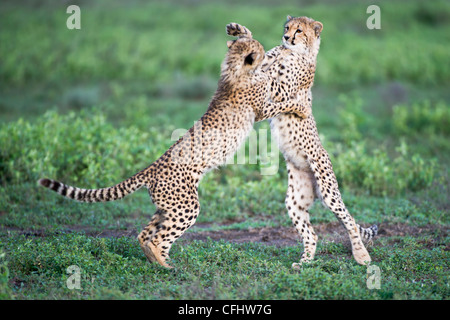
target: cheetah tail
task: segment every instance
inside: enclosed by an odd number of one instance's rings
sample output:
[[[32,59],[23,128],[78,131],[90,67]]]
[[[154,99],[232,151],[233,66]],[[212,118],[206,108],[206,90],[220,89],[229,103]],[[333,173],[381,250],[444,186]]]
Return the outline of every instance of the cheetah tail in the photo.
[[[362,239],[367,242],[371,241],[378,233],[378,226],[376,225],[372,225],[372,226],[368,228],[364,228],[359,225],[358,226]]]
[[[66,185],[57,181],[44,178],[39,180],[39,184],[56,192],[65,197],[82,202],[102,202],[118,200],[136,191],[144,185],[136,180],[136,175],[114,186],[108,188],[92,189],[84,189]]]
[[[241,25],[237,23],[231,23],[226,26],[226,31],[228,35],[233,36],[240,37],[238,38],[245,37],[252,38],[252,34],[250,30],[244,26]]]

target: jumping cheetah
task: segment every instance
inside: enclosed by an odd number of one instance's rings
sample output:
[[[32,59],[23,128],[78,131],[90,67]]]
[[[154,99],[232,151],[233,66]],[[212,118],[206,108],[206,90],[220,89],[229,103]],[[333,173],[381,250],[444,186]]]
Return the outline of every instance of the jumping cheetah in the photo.
[[[361,236],[369,242],[377,233],[377,225],[366,229],[357,224],[346,208],[343,202],[329,156],[321,143],[314,118],[312,114],[306,119],[302,119],[293,114],[285,113],[269,120],[272,134],[276,137],[286,162],[288,175],[288,188],[285,201],[288,213],[296,229],[303,239],[304,249],[299,263],[294,263],[292,268],[298,268],[303,263],[311,261],[315,255],[317,240],[317,236],[309,220],[309,209],[313,203],[315,198],[320,198],[326,207],[331,210],[347,230],[351,242],[353,255],[358,264],[369,264],[371,259],[362,241]],[[270,97],[274,101],[285,101],[287,97],[296,95],[303,105],[311,107],[312,103],[311,89],[315,72],[316,60],[320,45],[320,37],[323,27],[322,23],[307,17],[288,17],[284,27],[284,34],[282,38],[282,45],[276,47],[267,52],[263,65],[263,70],[281,85],[281,91],[271,91]],[[251,31],[245,27],[233,22],[227,26],[227,33],[232,36],[244,37],[251,36]],[[305,86],[305,79],[310,79],[309,85]]]
[[[267,99],[269,87],[278,87],[265,73],[261,72],[261,65],[265,54],[263,45],[249,37],[227,42],[228,51],[221,67],[221,75],[217,89],[206,112],[196,124],[166,152],[157,160],[148,167],[126,180],[112,187],[99,189],[84,189],[68,186],[60,182],[48,179],[39,180],[40,184],[66,197],[83,202],[91,202],[110,201],[120,199],[144,186],[149,190],[151,198],[157,209],[150,222],[138,236],[139,243],[148,260],[169,268],[168,260],[171,246],[195,221],[200,211],[200,204],[198,198],[198,185],[203,175],[211,169],[226,163],[227,159],[232,156],[252,130],[255,119],[262,120],[275,116],[281,112],[294,112],[305,119],[310,113],[310,109],[302,107],[294,101],[289,101],[273,103]]]

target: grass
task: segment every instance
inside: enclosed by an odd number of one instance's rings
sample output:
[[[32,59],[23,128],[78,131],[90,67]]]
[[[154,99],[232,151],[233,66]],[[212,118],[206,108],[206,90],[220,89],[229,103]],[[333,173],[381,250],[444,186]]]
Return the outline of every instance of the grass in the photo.
[[[0,214],[0,299],[258,299],[279,300],[314,299],[359,299],[382,300],[408,299],[449,300],[449,134],[450,78],[449,59],[450,9],[447,2],[380,1],[382,30],[368,30],[365,26],[367,6],[373,3],[350,0],[298,6],[297,1],[270,2],[211,2],[135,1],[126,3],[116,0],[105,6],[81,1],[82,29],[74,32],[65,28],[65,6],[48,1],[4,2],[0,4]],[[203,113],[215,89],[226,46],[225,24],[234,21],[247,25],[267,49],[279,44],[282,24],[287,14],[311,16],[325,24],[313,95],[313,109],[322,142],[330,154],[346,206],[360,225],[379,224],[380,235],[369,248],[375,266],[381,268],[380,289],[368,289],[368,269],[354,263],[343,229],[334,228],[335,216],[318,202],[311,210],[311,222],[320,231],[316,260],[295,272],[290,265],[299,260],[302,245],[279,245],[256,238],[250,242],[236,242],[226,236],[228,231],[285,230],[292,225],[284,205],[287,175],[282,156],[270,159],[278,168],[274,175],[262,175],[263,161],[245,165],[231,164],[209,173],[200,184],[199,193],[202,209],[195,226],[173,246],[171,253],[174,271],[148,264],[135,238],[156,209],[144,189],[120,201],[103,204],[81,204],[65,199],[36,186],[37,179],[46,176],[84,187],[101,187],[114,184],[145,167],[171,146],[174,129],[188,129]],[[68,266],[81,267],[81,289],[68,290]],[[189,233],[201,236],[207,232],[223,235],[223,240],[191,240]],[[270,128],[266,122],[254,125],[259,137]]]
[[[201,241],[175,246],[171,258],[178,267],[173,270],[166,270],[154,265],[150,266],[144,259],[134,240],[127,237],[115,238],[93,238],[80,233],[60,234],[48,234],[45,238],[11,235],[4,245],[6,249],[14,247],[9,265],[15,272],[13,280],[16,298],[25,299],[31,294],[37,299],[103,299],[107,298],[126,299],[210,299],[373,299],[440,299],[448,295],[447,286],[440,281],[447,278],[447,266],[442,257],[447,255],[443,243],[437,243],[428,236],[416,238],[409,236],[393,239],[381,239],[379,244],[372,248],[372,254],[382,272],[380,290],[367,290],[367,268],[355,264],[346,254],[347,250],[342,244],[330,243],[320,243],[318,253],[322,255],[341,256],[334,259],[320,259],[296,272],[290,268],[290,263],[299,256],[296,247],[277,248],[256,243],[232,244],[222,241]],[[66,270],[69,265],[82,266],[80,289],[71,290],[65,285],[70,275]]]

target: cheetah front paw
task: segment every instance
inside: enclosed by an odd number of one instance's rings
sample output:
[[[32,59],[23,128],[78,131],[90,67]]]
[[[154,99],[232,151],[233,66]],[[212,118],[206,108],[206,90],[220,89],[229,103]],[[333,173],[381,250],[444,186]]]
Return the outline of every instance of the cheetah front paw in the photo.
[[[227,34],[231,36],[244,37],[252,38],[252,34],[251,31],[244,26],[239,25],[241,24],[235,23],[229,23],[226,27]]]

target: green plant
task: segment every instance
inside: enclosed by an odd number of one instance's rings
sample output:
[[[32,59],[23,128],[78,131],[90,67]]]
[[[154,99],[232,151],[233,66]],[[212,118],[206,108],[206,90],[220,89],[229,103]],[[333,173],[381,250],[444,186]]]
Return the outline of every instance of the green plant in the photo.
[[[6,257],[5,259],[6,255],[1,249],[0,252],[0,300],[4,300],[13,298],[13,297],[10,286],[9,285],[9,270],[7,264]]]
[[[349,187],[355,192],[360,193],[367,193],[378,196],[397,195],[403,194],[407,191],[417,191],[427,188],[431,186],[438,172],[438,167],[436,161],[432,159],[425,160],[418,154],[411,154],[403,142],[397,150],[402,150],[395,158],[391,158],[383,148],[377,148],[370,150],[363,141],[359,142],[353,142],[348,148],[338,144],[334,150],[333,163],[334,169],[340,183],[344,188]]]
[[[431,139],[436,135],[450,135],[450,107],[443,101],[432,103],[428,100],[425,101],[417,102],[410,105],[397,105],[393,107],[393,113],[392,120],[394,131],[399,134],[416,136],[419,135],[426,135]]]
[[[144,168],[161,154],[163,147],[153,141],[162,139],[160,131],[153,129],[143,132],[134,127],[117,129],[107,122],[105,117],[101,113],[91,110],[78,113],[73,112],[63,115],[50,111],[32,123],[21,119],[17,121],[2,125],[0,129],[0,139],[2,147],[0,151],[0,160],[1,184],[37,181],[40,177],[47,176],[69,182],[78,182],[82,181],[91,185],[110,184],[125,178]]]

